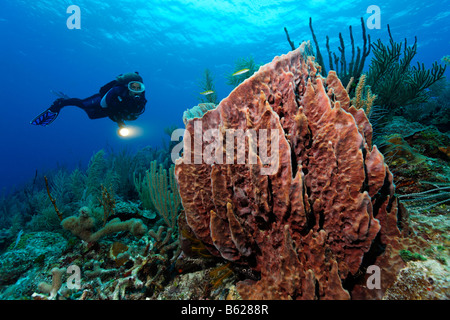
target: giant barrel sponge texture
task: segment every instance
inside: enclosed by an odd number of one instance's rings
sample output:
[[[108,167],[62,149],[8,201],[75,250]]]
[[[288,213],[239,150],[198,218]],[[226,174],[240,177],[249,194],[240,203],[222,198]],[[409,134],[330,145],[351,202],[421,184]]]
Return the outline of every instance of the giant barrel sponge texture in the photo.
[[[400,269],[402,261],[389,262],[393,248],[401,235],[397,225],[397,206],[391,174],[381,153],[371,144],[372,128],[363,110],[358,110],[351,106],[349,96],[334,72],[330,71],[327,78],[322,77],[313,57],[306,54],[309,44],[305,42],[299,48],[273,60],[233,90],[216,108],[205,113],[202,118],[191,119],[186,125],[183,156],[176,161],[175,172],[184,209],[185,223],[198,240],[202,241],[212,254],[251,270],[252,276],[237,283],[236,288],[243,299],[327,299],[380,298],[395,277],[383,277],[380,290],[371,290],[365,287],[363,274],[370,263],[385,269]],[[228,134],[234,134],[230,140]]]

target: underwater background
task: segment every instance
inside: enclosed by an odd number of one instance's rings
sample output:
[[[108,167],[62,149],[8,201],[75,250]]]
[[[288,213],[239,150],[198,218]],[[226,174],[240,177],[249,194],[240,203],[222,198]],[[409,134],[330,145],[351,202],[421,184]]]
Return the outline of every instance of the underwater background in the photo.
[[[2,64],[1,90],[2,102],[2,146],[0,190],[8,192],[14,187],[34,177],[35,171],[53,168],[59,164],[72,168],[81,163],[86,166],[93,153],[108,145],[117,150],[127,147],[134,151],[147,145],[160,145],[164,127],[175,125],[183,129],[182,112],[197,104],[202,91],[198,83],[207,67],[214,77],[219,101],[227,96],[234,87],[226,84],[226,75],[232,73],[236,60],[252,56],[257,64],[264,64],[290,50],[283,28],[287,28],[292,39],[297,42],[312,39],[308,24],[309,17],[313,18],[314,30],[324,52],[326,35],[330,36],[330,48],[338,48],[340,31],[348,42],[348,26],[352,26],[356,43],[361,45],[360,17],[369,18],[366,9],[374,3],[370,1],[120,1],[79,1],[75,4],[81,8],[81,29],[67,29],[66,22],[70,15],[65,10],[74,3],[70,1],[5,1],[0,4],[0,34],[4,44],[0,52]],[[29,125],[30,120],[50,105],[57,98],[50,90],[60,91],[71,97],[85,98],[97,92],[99,88],[120,74],[138,70],[145,80],[147,101],[146,112],[132,124],[143,129],[139,137],[124,140],[117,136],[115,124],[108,119],[89,120],[83,111],[75,107],[65,108],[57,120],[50,127],[42,128]],[[405,37],[411,44],[417,35],[418,50],[415,60],[422,62],[428,67],[448,54],[449,14],[447,1],[432,1],[425,4],[420,1],[397,1],[381,4],[381,29],[366,30],[374,43],[376,39],[388,40],[386,25],[390,25],[394,39],[401,42]]]
[[[40,1],[2,0],[0,4],[1,74],[0,81],[1,113],[0,202],[1,253],[17,246],[21,235],[30,232],[55,231],[59,222],[36,217],[55,213],[47,197],[43,176],[48,176],[52,186],[51,191],[65,217],[75,214],[88,200],[84,198],[86,191],[63,186],[64,178],[73,183],[77,178],[85,184],[90,172],[100,170],[102,175],[122,160],[128,169],[144,174],[153,159],[169,170],[170,134],[174,128],[184,128],[183,112],[205,101],[205,69],[212,75],[217,104],[236,87],[228,81],[242,59],[262,65],[291,50],[284,27],[297,48],[302,41],[312,40],[309,24],[310,16],[322,53],[326,55],[326,36],[329,36],[329,47],[337,54],[341,32],[350,55],[349,25],[353,27],[355,46],[362,46],[361,16],[365,22],[371,15],[366,9],[374,4],[381,8],[381,29],[365,29],[373,44],[378,39],[389,44],[388,23],[394,40],[412,45],[417,36],[417,53],[411,62],[411,66],[421,63],[429,70],[435,62],[443,66],[448,64],[450,37],[450,0],[426,2],[416,0],[381,2],[368,1],[228,0],[96,1]],[[138,71],[145,81],[147,103],[145,112],[135,121],[126,123],[137,129],[138,135],[124,138],[117,135],[117,125],[108,118],[90,120],[81,108],[65,107],[55,122],[46,127],[32,126],[29,121],[48,107],[58,97],[51,91],[64,93],[71,97],[85,98],[93,94],[119,74]],[[447,168],[450,155],[448,147],[449,87],[447,83],[430,101],[446,101],[447,105],[441,107],[438,143],[429,147],[441,150],[439,156],[442,181],[449,180]],[[118,174],[108,181],[107,189],[113,184],[120,185],[123,178],[129,179],[126,186],[113,187],[117,203],[142,199],[130,174]],[[65,11],[72,5],[77,5],[81,11],[81,29],[69,29],[66,23],[71,14]],[[3,299],[21,299],[37,289],[29,287],[27,291],[4,294]],[[5,288],[21,278],[18,270],[16,276],[9,275],[11,281],[0,280]],[[416,121],[421,115],[406,114],[410,108],[402,111],[409,121]],[[96,196],[106,198],[100,187],[104,180],[98,179]],[[92,166],[96,158],[106,158],[99,169]],[[364,72],[368,70],[373,54],[373,49],[365,61]],[[36,253],[32,265],[42,263],[42,253]],[[446,201],[449,192],[431,200]],[[410,125],[396,122],[396,129]],[[44,243],[56,243],[46,235]],[[55,255],[66,251],[55,247]],[[448,207],[442,207],[442,214],[448,214]],[[449,67],[441,76],[448,77]],[[433,153],[423,146],[419,150]],[[410,193],[424,191],[411,188]],[[53,264],[46,261],[45,265],[48,269]],[[45,206],[37,204],[45,198]],[[405,185],[413,183],[405,178]],[[433,125],[432,120],[422,125]],[[432,140],[429,135],[420,138]]]

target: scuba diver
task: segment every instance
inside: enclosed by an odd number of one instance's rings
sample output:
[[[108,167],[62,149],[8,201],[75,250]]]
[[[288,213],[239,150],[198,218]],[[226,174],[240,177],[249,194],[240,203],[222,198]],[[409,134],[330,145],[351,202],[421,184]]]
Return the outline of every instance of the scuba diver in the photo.
[[[95,119],[108,117],[119,125],[119,129],[125,126],[124,121],[136,120],[145,110],[145,105],[147,101],[145,98],[145,88],[142,77],[136,72],[119,75],[112,81],[100,88],[99,92],[85,99],[73,98],[66,97],[55,100],[51,106],[32,120],[30,124],[35,125],[46,126],[52,123],[57,117],[61,109],[66,106],[76,106],[84,110],[90,119]]]

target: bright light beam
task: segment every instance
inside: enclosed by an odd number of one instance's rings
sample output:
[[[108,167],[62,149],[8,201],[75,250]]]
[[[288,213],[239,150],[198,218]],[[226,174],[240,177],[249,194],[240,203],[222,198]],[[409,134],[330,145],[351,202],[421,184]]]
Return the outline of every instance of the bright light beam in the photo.
[[[118,130],[118,134],[122,137],[128,137],[130,134],[131,133],[129,129],[125,127],[123,127]]]
[[[117,133],[120,138],[135,138],[142,135],[143,131],[142,128],[133,126],[128,126],[124,127],[124,126],[118,129]]]

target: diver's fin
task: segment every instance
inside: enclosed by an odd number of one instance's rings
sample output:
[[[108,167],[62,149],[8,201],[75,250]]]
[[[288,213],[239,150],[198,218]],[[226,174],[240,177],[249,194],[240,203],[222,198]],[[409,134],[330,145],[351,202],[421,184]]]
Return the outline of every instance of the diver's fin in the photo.
[[[57,117],[59,113],[57,112],[52,112],[49,108],[30,121],[30,124],[35,125],[46,126],[52,123]]]

